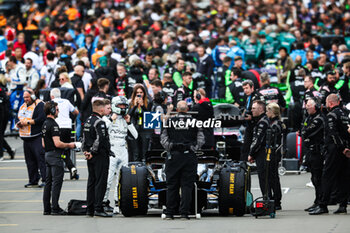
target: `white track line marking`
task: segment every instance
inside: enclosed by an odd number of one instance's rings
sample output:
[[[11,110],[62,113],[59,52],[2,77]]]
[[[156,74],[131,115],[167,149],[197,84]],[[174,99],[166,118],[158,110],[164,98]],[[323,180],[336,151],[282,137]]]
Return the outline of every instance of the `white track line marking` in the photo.
[[[21,159],[16,160],[18,159],[14,160],[6,160],[0,161],[0,165],[2,163],[16,163],[25,162],[25,160]],[[76,162],[86,162],[86,160],[84,159],[77,159]]]
[[[282,188],[281,188],[284,194],[287,194],[290,190],[290,188],[288,187],[284,187]],[[260,188],[251,188],[251,190],[260,190]]]

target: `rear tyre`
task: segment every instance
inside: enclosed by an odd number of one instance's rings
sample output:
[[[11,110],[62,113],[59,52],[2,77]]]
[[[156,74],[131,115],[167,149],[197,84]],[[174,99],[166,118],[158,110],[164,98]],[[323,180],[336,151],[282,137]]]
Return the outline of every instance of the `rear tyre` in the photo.
[[[129,217],[137,215],[143,215],[147,214],[148,208],[148,192],[149,186],[147,176],[148,174],[147,167],[133,164],[128,167],[122,167],[120,176],[119,185],[119,204],[120,210],[125,217]]]
[[[294,158],[301,159],[303,151],[302,150],[302,142],[301,137],[295,132],[293,132],[288,134],[286,139],[287,149],[286,158]]]
[[[239,166],[237,167],[230,167],[228,166],[223,168],[220,174],[219,187],[219,213],[222,215],[230,215],[243,216],[246,212],[246,179],[247,179],[245,170]]]

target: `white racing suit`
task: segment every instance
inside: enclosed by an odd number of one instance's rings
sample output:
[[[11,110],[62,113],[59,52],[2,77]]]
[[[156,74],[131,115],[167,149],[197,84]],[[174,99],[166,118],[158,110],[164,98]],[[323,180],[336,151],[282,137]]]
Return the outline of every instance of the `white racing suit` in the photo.
[[[11,91],[15,90],[17,87],[17,85],[22,86],[26,84],[27,84],[26,77],[26,70],[24,65],[19,65],[19,63],[16,67],[9,72],[9,77],[11,78],[11,82],[8,84]]]
[[[39,74],[37,70],[33,68],[29,69],[31,70],[26,70],[26,77],[27,87],[31,88],[33,90],[35,89],[40,78]]]
[[[108,201],[109,194],[114,177],[115,177],[116,182],[114,194],[114,200],[118,203],[118,190],[119,176],[122,166],[126,166],[128,163],[128,152],[126,142],[126,138],[129,131],[135,139],[139,136],[133,124],[128,124],[122,116],[118,115],[116,120],[112,122],[106,117],[102,117],[106,124],[108,130],[111,147],[112,152],[114,153],[115,157],[110,157],[109,169],[106,192],[104,198],[104,202]]]

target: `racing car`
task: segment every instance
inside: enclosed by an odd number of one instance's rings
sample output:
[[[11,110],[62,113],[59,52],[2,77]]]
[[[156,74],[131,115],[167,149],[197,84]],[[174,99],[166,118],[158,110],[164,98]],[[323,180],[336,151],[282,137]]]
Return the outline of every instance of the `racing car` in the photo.
[[[252,196],[250,192],[250,169],[245,162],[239,161],[239,149],[241,144],[238,125],[231,127],[227,127],[215,130],[216,148],[212,150],[203,150],[196,152],[198,160],[197,178],[194,184],[194,189],[192,201],[192,212],[196,218],[200,218],[202,210],[209,209],[217,209],[221,215],[229,215],[242,216],[249,212],[252,200]],[[160,147],[150,149],[146,154],[146,160],[144,163],[138,162],[133,162],[122,168],[119,181],[119,207],[122,214],[127,217],[147,214],[149,209],[157,209],[162,210],[166,208],[167,191],[165,170],[166,152]],[[225,124],[230,121],[235,122],[235,118],[231,117],[239,115],[239,111],[234,105],[220,104],[214,107],[214,114],[216,118],[224,118]]]

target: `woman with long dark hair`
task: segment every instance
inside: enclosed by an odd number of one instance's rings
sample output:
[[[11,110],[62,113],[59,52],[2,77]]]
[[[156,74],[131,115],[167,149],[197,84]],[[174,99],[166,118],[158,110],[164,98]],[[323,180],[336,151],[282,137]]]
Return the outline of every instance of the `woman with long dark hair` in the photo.
[[[147,97],[146,88],[141,84],[136,84],[133,89],[133,94],[132,92],[131,98],[129,114],[131,118],[131,121],[135,126],[139,136],[137,139],[129,139],[128,144],[130,161],[145,161],[145,155],[148,149],[149,145],[150,138],[153,130],[145,129],[143,127],[143,118],[144,112],[150,111],[152,105]]]
[[[45,80],[41,79],[37,82],[37,84],[34,90],[33,90],[36,97],[39,98],[40,98],[39,95],[39,93],[41,89],[45,89],[46,87]]]

